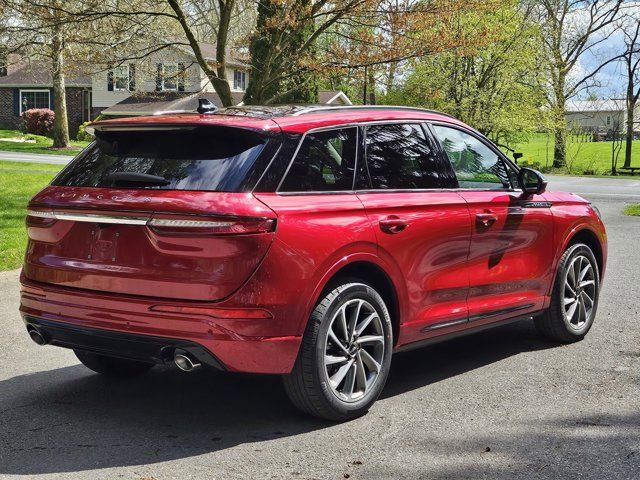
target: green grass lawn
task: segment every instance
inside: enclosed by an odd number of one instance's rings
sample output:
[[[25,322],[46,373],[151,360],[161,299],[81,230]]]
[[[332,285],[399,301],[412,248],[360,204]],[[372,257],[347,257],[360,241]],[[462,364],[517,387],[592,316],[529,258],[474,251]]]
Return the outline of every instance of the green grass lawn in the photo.
[[[28,153],[41,154],[49,154],[72,155],[76,153],[87,146],[88,142],[71,141],[72,148],[67,149],[52,149],[53,140],[47,137],[28,134],[24,134],[17,130],[4,130],[0,129],[0,151],[7,151]],[[25,143],[7,141],[8,138],[19,138],[26,137],[30,139],[34,139],[36,143]]]
[[[612,142],[588,142],[580,141],[576,136],[570,136],[567,147],[567,158],[568,168],[560,171],[556,171],[552,173],[567,173],[575,175],[581,175],[588,171],[592,171],[597,175],[609,174],[611,170],[611,158]],[[553,163],[553,150],[554,144],[552,134],[539,133],[532,135],[528,142],[519,144],[514,146],[515,151],[524,153],[520,163],[533,164],[534,168],[546,169],[551,167]],[[640,166],[640,141],[634,141],[632,155],[632,166]],[[619,154],[617,166],[622,166],[624,162],[624,143]]]
[[[640,216],[640,204],[629,204],[624,208],[623,212],[625,215],[634,216]]]
[[[57,165],[0,161],[0,270],[14,269],[21,265],[26,244],[26,235],[25,222],[26,206],[30,198],[47,184],[63,166]]]

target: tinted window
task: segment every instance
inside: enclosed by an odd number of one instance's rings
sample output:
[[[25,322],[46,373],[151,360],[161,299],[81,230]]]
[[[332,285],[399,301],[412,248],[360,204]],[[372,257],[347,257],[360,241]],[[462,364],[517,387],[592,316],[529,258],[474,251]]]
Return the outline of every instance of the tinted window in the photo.
[[[179,130],[97,132],[97,140],[55,178],[53,185],[96,187],[172,189],[177,190],[238,191],[247,189],[246,181],[267,141],[256,133],[245,130],[222,127],[199,127],[191,129]]]
[[[336,191],[351,190],[353,186],[354,171],[356,155],[357,128],[347,128],[335,130],[319,132],[306,135],[300,148],[279,190],[287,192],[312,191]]]
[[[437,156],[419,124],[394,124],[390,125],[374,125],[366,128],[366,152],[367,164],[372,183],[373,189],[416,189],[437,188],[441,186],[440,177],[440,168]]]
[[[509,172],[502,159],[490,148],[475,137],[458,129],[438,125],[434,125],[435,132],[456,174],[460,188],[479,188],[483,189],[502,188],[510,188]]]

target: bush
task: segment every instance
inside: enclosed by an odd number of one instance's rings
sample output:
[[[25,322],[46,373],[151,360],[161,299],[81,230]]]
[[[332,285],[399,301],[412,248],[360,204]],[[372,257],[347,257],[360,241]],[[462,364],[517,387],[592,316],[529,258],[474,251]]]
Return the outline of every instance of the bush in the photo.
[[[23,125],[23,128],[26,133],[40,135],[47,135],[51,133],[54,124],[55,114],[51,109],[30,109],[22,113],[21,117]]]
[[[94,140],[94,136],[87,132],[86,128],[86,126],[93,122],[83,122],[79,127],[78,132],[76,138],[76,140],[81,141],[85,141],[89,142]]]

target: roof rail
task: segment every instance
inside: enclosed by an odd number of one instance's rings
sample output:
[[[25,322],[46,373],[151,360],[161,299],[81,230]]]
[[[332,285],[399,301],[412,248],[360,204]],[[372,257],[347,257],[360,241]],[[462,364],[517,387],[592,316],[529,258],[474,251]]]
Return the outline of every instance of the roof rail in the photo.
[[[402,106],[382,105],[362,105],[340,106],[324,106],[321,105],[317,106],[310,106],[302,109],[292,114],[292,116],[298,116],[306,114],[325,111],[360,110],[399,110],[416,111],[426,113],[430,113],[442,115],[447,117],[454,118],[453,116],[439,111],[415,107]]]

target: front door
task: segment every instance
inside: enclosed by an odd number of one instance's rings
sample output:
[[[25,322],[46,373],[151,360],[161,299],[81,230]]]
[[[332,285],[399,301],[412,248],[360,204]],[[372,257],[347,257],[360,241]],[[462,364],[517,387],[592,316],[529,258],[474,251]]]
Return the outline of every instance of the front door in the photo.
[[[469,282],[466,264],[471,232],[471,222],[467,205],[458,192],[442,190],[448,170],[437,153],[437,148],[420,123],[370,125],[364,128],[366,161],[369,175],[370,187],[357,192],[374,229],[380,257],[391,265],[391,269],[406,287],[401,320],[399,344],[409,343],[434,335],[464,329],[468,316],[466,300]]]
[[[468,266],[470,282],[468,302],[469,312],[469,327],[490,323],[514,316],[523,315],[544,308],[545,299],[552,277],[553,234],[550,205],[541,195],[525,196],[517,188],[515,171],[495,149],[479,135],[457,127],[435,124],[433,128],[445,155],[450,162],[458,181],[458,192],[467,203],[473,224]]]

